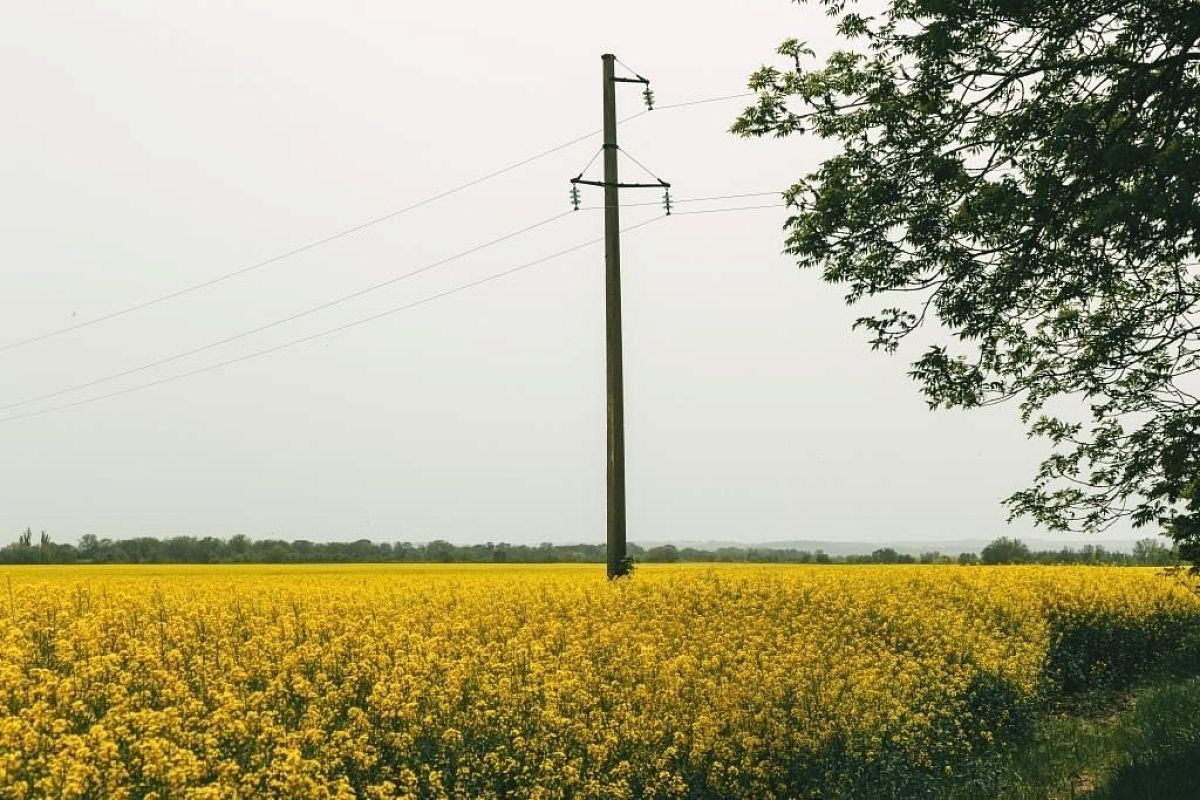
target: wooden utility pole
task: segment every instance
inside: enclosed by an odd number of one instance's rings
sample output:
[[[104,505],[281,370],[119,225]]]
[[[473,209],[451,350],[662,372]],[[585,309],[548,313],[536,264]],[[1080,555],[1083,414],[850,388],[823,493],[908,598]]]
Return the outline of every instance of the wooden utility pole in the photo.
[[[610,579],[622,576],[627,570],[623,365],[620,264],[618,159],[615,88],[615,55],[605,53],[602,57],[603,87],[603,157],[605,255],[607,426],[607,574]]]
[[[602,57],[603,98],[603,181],[585,179],[582,173],[572,180],[571,199],[578,211],[580,184],[602,187],[604,191],[606,337],[607,459],[607,574],[610,579],[622,577],[630,572],[626,541],[625,445],[620,255],[619,189],[624,188],[660,188],[666,191],[663,207],[670,213],[669,183],[655,177],[656,183],[623,183],[619,182],[616,105],[616,83],[638,83],[644,86],[643,96],[649,111],[654,105],[648,79],[636,74],[632,77],[618,77],[615,73],[616,57],[605,53]]]

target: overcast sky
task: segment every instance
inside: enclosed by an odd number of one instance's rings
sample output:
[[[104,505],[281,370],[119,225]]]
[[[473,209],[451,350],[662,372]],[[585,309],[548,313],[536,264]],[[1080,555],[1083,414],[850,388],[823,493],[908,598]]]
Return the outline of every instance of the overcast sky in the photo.
[[[652,81],[660,105],[735,94],[784,37],[799,36],[826,54],[833,43],[830,21],[816,9],[782,0],[636,3],[158,2],[14,4],[0,30],[0,97],[5,117],[0,154],[0,345],[85,321],[244,267],[414,203],[600,127],[600,54],[609,50]],[[540,542],[599,541],[604,535],[603,253],[595,246],[334,336],[182,380],[54,413],[0,423],[0,543],[31,525],[56,537],[194,534],[292,538]],[[838,293],[781,254],[783,209],[672,217],[628,234],[623,242],[630,540],[634,541],[827,539],[889,541],[998,535],[1006,529],[999,501],[1031,475],[1042,446],[1025,440],[1012,408],[970,413],[929,412],[905,372],[915,350],[892,357],[870,352]],[[218,285],[62,336],[0,353],[0,405],[7,406],[207,344],[429,264],[567,210],[568,182],[600,147],[595,137],[451,197]],[[620,126],[621,145],[686,198],[780,190],[817,165],[830,146],[812,139],[740,140],[726,132],[744,100],[657,111]],[[0,412],[3,417],[79,400],[207,366],[444,292],[602,235],[599,212],[582,211],[488,249],[301,320],[134,375]],[[768,197],[679,205],[679,210],[773,203]],[[618,98],[623,117],[640,109],[638,87],[622,86]],[[659,215],[650,205],[623,211],[626,225]],[[626,192],[622,202],[658,202],[659,192]]]

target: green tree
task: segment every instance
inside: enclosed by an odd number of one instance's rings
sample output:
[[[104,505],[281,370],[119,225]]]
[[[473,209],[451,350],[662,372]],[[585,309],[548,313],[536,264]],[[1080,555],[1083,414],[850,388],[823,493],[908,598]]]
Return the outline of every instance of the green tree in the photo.
[[[438,539],[429,542],[426,546],[427,557],[430,561],[448,563],[458,560],[455,546],[447,541]]]
[[[887,547],[874,550],[870,557],[870,561],[874,563],[885,564],[896,564],[900,562],[900,554],[893,548]]]
[[[1150,566],[1165,566],[1177,563],[1174,552],[1159,541],[1152,538],[1144,538],[1135,543],[1132,553],[1133,560],[1138,564]]]
[[[1047,439],[1049,453],[1028,487],[1005,500],[1013,516],[1026,515],[1050,529],[1099,531],[1122,519],[1166,529],[1189,560],[1200,556],[1200,202],[1200,5],[1193,0],[1047,2],[1035,0],[890,0],[881,13],[869,17],[844,0],[820,0],[848,44],[810,69],[813,52],[793,39],[778,48],[787,66],[763,66],[750,79],[760,98],[733,125],[746,137],[813,133],[836,143],[838,151],[785,193],[795,212],[787,224],[786,248],[802,266],[822,268],[825,281],[845,285],[847,302],[871,304],[858,323],[875,347],[889,352],[928,323],[937,326],[937,342],[914,359],[912,373],[932,407],[977,407],[1014,400],[1032,435]]]
[[[229,549],[235,556],[235,560],[239,561],[244,560],[251,547],[251,541],[245,534],[236,534],[229,539]]]
[[[94,559],[99,551],[101,546],[98,537],[93,534],[85,534],[79,539],[78,549],[82,557],[89,560]]]
[[[680,553],[678,549],[675,545],[667,544],[665,545],[657,546],[647,549],[643,557],[643,560],[650,563],[676,563],[680,561]]]
[[[983,548],[980,554],[980,559],[983,564],[990,565],[1023,564],[1032,561],[1032,554],[1027,545],[1018,539],[1006,537],[999,537]]]

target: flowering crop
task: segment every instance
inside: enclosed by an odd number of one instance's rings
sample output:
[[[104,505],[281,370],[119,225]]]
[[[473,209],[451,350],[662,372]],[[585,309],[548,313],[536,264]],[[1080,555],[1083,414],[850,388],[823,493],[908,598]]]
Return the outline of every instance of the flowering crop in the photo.
[[[1190,590],[1149,570],[1090,568],[830,567],[643,567],[632,581],[606,583],[595,566],[391,566],[39,567],[10,569],[0,599],[0,798],[663,798],[906,797],[980,777],[991,754],[1020,733],[1031,712],[1051,693],[1136,678],[1161,656],[1200,634],[1200,601]]]

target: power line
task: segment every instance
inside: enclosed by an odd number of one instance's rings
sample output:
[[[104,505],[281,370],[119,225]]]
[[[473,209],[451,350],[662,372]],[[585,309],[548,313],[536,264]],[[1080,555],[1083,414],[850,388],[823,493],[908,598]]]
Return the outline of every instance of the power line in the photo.
[[[124,377],[185,358],[253,335],[335,306],[460,259],[554,222],[574,212],[568,210],[559,214],[498,237],[440,260],[361,289],[273,321],[191,349],[115,373],[62,389],[1,406],[0,412],[59,396]]]
[[[713,196],[672,199],[672,204],[681,204],[705,202],[721,200],[769,196],[781,196],[783,191],[765,191]],[[661,206],[661,201],[649,201],[634,203],[623,203],[618,207],[625,208],[630,208],[650,206]],[[595,205],[591,206],[581,206],[580,210],[598,210],[603,209],[604,205]]]
[[[698,99],[660,106],[656,106],[655,110],[666,110],[718,102],[735,99],[757,96],[755,92],[745,92],[742,93],[711,98]]]
[[[164,295],[112,312],[39,335],[0,346],[0,352],[30,344],[107,321],[217,284],[303,253],[395,218],[509,172],[597,135],[598,129],[487,174],[378,217],[342,230],[336,233],[258,262]]]
[[[672,201],[676,203],[690,203],[732,199],[740,199],[752,197],[775,196],[780,196],[783,194],[780,190],[771,191],[749,192],[723,195],[689,198],[682,198]]]
[[[557,221],[574,212],[568,210],[426,265],[275,320],[181,352],[84,382],[0,406],[0,411],[5,411],[78,391],[135,374],[189,357],[234,342],[341,304],[476,253]],[[685,198],[676,202],[685,203],[758,196],[776,193],[745,193],[704,198]],[[630,206],[656,205],[656,203],[637,203]]]
[[[341,230],[335,233],[249,265],[151,299],[139,302],[111,312],[34,336],[0,345],[0,352],[15,349],[108,321],[186,295],[293,257],[380,224],[495,178],[565,149],[600,134],[601,130],[597,129],[481,176],[430,196],[404,207]],[[729,96],[688,101],[660,107],[663,110],[721,101],[746,95]],[[642,111],[619,120],[618,124],[630,121],[650,112]]]
[[[29,412],[0,418],[0,424],[43,415],[81,406],[202,374],[273,353],[370,323],[503,278],[602,242],[604,237],[598,237],[514,267],[427,297],[363,318],[261,350],[182,373],[100,395]],[[780,203],[771,205],[746,206],[685,212],[677,212],[676,216],[690,214],[731,212],[783,207]],[[667,218],[659,216],[621,229],[623,233],[635,230]]]
[[[776,204],[756,205],[714,209],[701,209],[695,210],[674,212],[674,215],[694,215],[716,213],[757,210],[773,208],[786,208],[787,204],[777,203]]]
[[[392,308],[385,311],[278,345],[197,369],[93,397],[0,419],[0,424],[77,407],[201,374],[270,354],[375,321],[514,274],[571,253],[602,242],[604,237],[599,237],[509,269],[425,298]],[[656,217],[628,227],[623,231],[632,231],[665,218]]]

